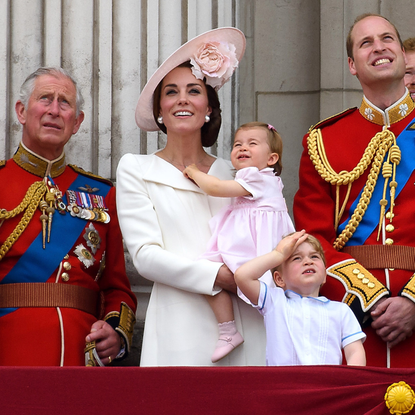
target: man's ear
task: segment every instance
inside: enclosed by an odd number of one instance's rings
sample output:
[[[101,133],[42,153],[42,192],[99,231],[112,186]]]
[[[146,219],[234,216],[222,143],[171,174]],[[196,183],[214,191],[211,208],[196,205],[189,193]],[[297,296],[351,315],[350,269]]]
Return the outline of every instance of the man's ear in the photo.
[[[284,281],[280,272],[278,271],[274,271],[273,277],[275,284],[279,287],[283,289],[285,289],[286,285]]]
[[[84,113],[85,112],[81,111],[76,119],[73,130],[72,134],[76,134],[80,127],[84,119]]]
[[[355,76],[357,75],[357,72],[355,66],[354,60],[350,57],[348,57],[348,64],[350,73]]]
[[[18,100],[15,105],[15,110],[17,117],[19,121],[22,125],[25,125],[26,121],[26,113],[24,104],[19,100]]]

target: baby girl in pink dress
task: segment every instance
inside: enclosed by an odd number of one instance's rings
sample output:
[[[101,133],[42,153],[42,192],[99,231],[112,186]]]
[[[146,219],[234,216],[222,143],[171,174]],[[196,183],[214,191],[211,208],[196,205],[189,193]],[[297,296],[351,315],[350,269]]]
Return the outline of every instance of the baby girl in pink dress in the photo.
[[[231,204],[214,216],[209,223],[213,234],[202,257],[217,262],[223,262],[234,273],[237,268],[249,260],[273,250],[283,236],[294,231],[294,227],[288,214],[286,204],[282,194],[283,185],[279,175],[282,169],[281,157],[282,151],[282,139],[273,126],[258,122],[243,124],[236,132],[231,157],[232,166],[237,170],[235,180],[223,181],[202,172],[194,165],[186,167],[183,173],[209,195],[221,197],[232,197]],[[243,338],[236,328],[233,312],[232,299],[227,291],[222,290],[216,295],[206,297],[215,314],[219,324],[219,339],[212,357],[212,362],[216,362],[224,357],[243,342]],[[269,285],[274,285],[271,272],[267,271],[260,279]],[[247,301],[244,295],[238,290],[239,297]]]

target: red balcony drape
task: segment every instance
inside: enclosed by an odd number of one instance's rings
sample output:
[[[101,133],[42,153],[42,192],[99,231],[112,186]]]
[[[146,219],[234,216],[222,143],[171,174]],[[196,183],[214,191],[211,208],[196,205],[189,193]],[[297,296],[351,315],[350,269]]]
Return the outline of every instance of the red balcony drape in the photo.
[[[390,414],[384,402],[384,395],[391,384],[403,381],[415,389],[415,369],[391,369],[330,366],[307,366],[303,367],[271,367],[193,368],[176,367],[158,368],[123,367],[95,368],[82,368],[0,367],[0,414],[5,415],[38,415],[57,414],[62,415],[105,414],[190,414],[194,415],[213,414],[324,414],[337,415]]]

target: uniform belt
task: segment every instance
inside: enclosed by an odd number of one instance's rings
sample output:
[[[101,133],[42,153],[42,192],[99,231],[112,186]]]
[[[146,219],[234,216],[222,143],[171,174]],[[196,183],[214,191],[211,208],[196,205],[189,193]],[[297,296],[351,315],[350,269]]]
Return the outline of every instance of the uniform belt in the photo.
[[[79,286],[54,283],[14,283],[12,284],[0,284],[0,308],[40,307],[51,307],[74,308],[88,313],[97,316],[97,309],[98,293],[92,290]]]
[[[342,252],[348,253],[350,255],[357,261],[367,269],[376,269],[393,268],[407,270],[414,272],[415,270],[415,247],[404,246],[400,245],[362,245],[358,246],[347,246],[343,248]]]

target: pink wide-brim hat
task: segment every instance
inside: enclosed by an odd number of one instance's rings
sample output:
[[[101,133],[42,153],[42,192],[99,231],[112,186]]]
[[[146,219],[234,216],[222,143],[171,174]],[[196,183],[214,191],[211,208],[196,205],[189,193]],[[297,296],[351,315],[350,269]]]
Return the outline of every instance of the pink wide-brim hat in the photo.
[[[151,77],[143,89],[137,103],[135,114],[136,122],[139,128],[145,131],[157,131],[159,128],[155,121],[153,113],[153,95],[156,88],[168,73],[181,64],[190,60],[202,45],[211,42],[226,42],[227,44],[234,45],[236,57],[239,63],[244,54],[246,45],[246,40],[243,32],[236,28],[232,27],[224,27],[211,30],[199,35],[185,43],[169,56],[159,67]]]

